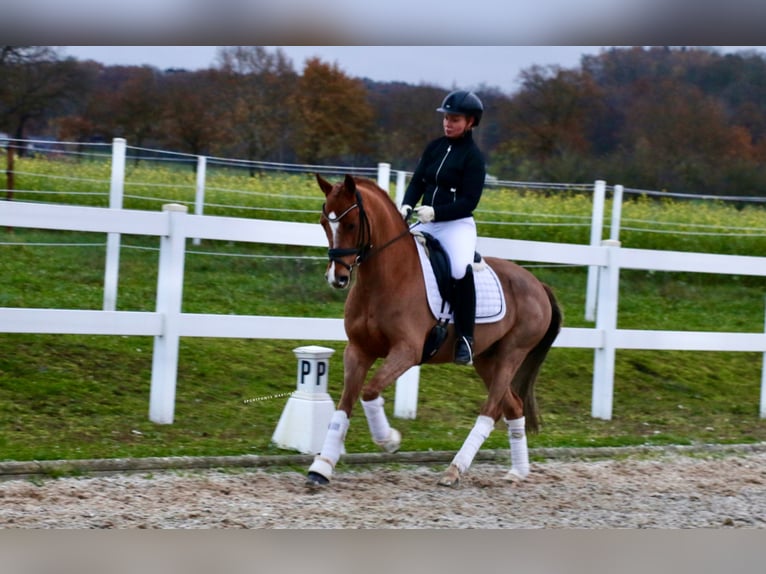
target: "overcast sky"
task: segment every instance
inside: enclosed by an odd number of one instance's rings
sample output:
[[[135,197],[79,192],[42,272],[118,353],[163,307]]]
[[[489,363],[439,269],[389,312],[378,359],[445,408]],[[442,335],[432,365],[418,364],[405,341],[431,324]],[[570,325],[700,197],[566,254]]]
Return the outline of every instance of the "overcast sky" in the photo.
[[[378,81],[401,81],[412,84],[427,83],[448,89],[457,88],[475,89],[483,84],[510,93],[516,90],[520,71],[534,65],[558,65],[564,68],[578,67],[582,54],[594,55],[611,46],[278,46],[292,61],[296,71],[301,72],[306,59],[315,56],[328,63],[336,63],[343,72],[352,77],[366,77]],[[92,59],[108,65],[151,65],[161,69],[172,68],[199,69],[214,66],[217,46],[63,46],[63,55],[83,59]],[[730,46],[716,48],[723,52],[759,48],[766,53],[763,47]]]

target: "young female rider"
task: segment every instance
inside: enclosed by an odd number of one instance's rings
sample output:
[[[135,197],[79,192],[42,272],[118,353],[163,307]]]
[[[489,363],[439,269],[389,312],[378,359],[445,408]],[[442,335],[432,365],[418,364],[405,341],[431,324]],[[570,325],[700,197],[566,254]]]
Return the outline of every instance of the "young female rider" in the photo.
[[[444,135],[429,143],[424,150],[405,193],[401,208],[402,216],[407,219],[420,199],[423,204],[413,210],[422,224],[421,230],[437,238],[449,255],[451,263],[451,274],[455,282],[453,311],[457,338],[454,361],[459,364],[473,364],[473,335],[476,307],[474,282],[471,265],[476,247],[477,233],[473,213],[482,195],[486,172],[485,161],[472,136],[472,129],[479,125],[483,112],[483,103],[472,91],[453,91],[446,96],[437,111],[443,113]]]

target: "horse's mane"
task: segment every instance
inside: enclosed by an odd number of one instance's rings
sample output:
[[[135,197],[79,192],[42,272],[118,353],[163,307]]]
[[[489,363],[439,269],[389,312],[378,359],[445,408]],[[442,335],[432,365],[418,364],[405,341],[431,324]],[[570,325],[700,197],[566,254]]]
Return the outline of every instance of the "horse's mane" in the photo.
[[[400,222],[404,227],[408,227],[408,226],[401,217],[397,206],[395,202],[386,191],[379,186],[376,181],[360,176],[352,176],[357,186],[357,187],[376,195],[383,199],[383,205],[387,205],[386,209],[390,210],[392,215],[395,215],[394,220]]]
[[[394,201],[387,192],[378,186],[376,182],[368,178],[363,177],[359,176],[353,176],[354,180],[359,187],[360,183],[364,188],[364,189],[368,189],[374,193],[376,193],[388,200],[393,207],[397,207]]]

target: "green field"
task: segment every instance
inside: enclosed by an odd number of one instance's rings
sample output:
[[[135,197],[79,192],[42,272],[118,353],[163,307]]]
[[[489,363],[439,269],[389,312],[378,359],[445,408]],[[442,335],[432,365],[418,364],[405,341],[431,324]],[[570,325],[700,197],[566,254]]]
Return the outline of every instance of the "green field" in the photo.
[[[152,339],[136,337],[0,334],[0,460],[142,456],[266,454],[283,453],[269,444],[287,397],[251,401],[295,390],[296,360],[291,349],[308,343],[337,348],[330,362],[330,395],[338,399],[342,377],[341,344],[310,341],[182,339],[175,418],[173,425],[156,425],[148,421]],[[761,353],[617,351],[613,420],[606,421],[590,418],[593,351],[553,348],[537,382],[544,428],[530,439],[530,447],[757,442],[766,440],[766,422],[758,417],[762,360]],[[345,293],[331,290],[323,280],[325,250],[203,241],[201,246],[188,245],[183,312],[328,317],[341,317]],[[764,330],[764,280],[760,278],[622,271],[621,278],[619,328],[760,332]],[[99,309],[103,301],[104,235],[4,228],[0,233],[0,307]],[[757,207],[738,208],[716,203],[657,201],[642,198],[625,203],[622,217],[637,229],[648,220],[673,223],[674,233],[623,232],[623,246],[758,255],[765,251],[766,212]],[[422,367],[417,420],[391,420],[403,432],[403,450],[456,450],[470,430],[484,396],[482,384],[470,368],[447,365]],[[589,221],[590,196],[489,189],[477,217],[481,235],[579,243],[588,242],[589,227],[569,223]],[[209,177],[208,202],[222,207],[206,207],[206,212],[247,217],[317,221],[322,196],[310,175],[248,176],[213,172]],[[124,235],[117,309],[151,311],[155,307],[158,240]],[[164,201],[193,201],[194,177],[191,172],[140,165],[130,171],[125,208],[158,210]],[[583,317],[586,269],[528,264],[534,273],[554,288],[564,310],[566,327],[592,327]],[[67,165],[63,173],[78,180],[44,178],[39,175],[17,175],[17,188],[49,190],[55,187],[85,193],[108,190],[108,171],[102,164]],[[359,410],[351,421],[347,452],[374,452],[364,418]],[[59,163],[25,159],[15,169],[32,174],[61,170]],[[106,205],[103,195],[54,196],[56,201]],[[508,448],[501,424],[484,445],[488,448]],[[387,410],[393,412],[394,386],[386,390]],[[729,233],[708,234],[715,226],[739,228]],[[560,223],[555,226],[532,225],[529,221]],[[17,191],[16,199],[32,199]],[[684,230],[706,234],[681,234]]]

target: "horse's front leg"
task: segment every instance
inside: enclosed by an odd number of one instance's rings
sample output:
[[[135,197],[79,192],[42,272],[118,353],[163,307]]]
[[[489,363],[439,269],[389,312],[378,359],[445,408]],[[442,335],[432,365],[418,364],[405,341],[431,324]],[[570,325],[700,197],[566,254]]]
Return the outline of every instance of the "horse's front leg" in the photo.
[[[357,347],[349,344],[344,351],[344,386],[337,410],[332,415],[321,451],[315,458],[308,471],[307,484],[320,486],[328,484],[331,478],[335,467],[342,454],[353,406],[358,399],[368,371],[374,361],[374,357],[370,357],[365,354]]]
[[[374,443],[387,453],[397,452],[401,444],[401,433],[390,425],[384,409],[384,400],[380,393],[396,379],[418,362],[418,357],[413,351],[414,345],[403,345],[393,348],[373,377],[363,390],[361,403],[367,419],[369,429]]]

